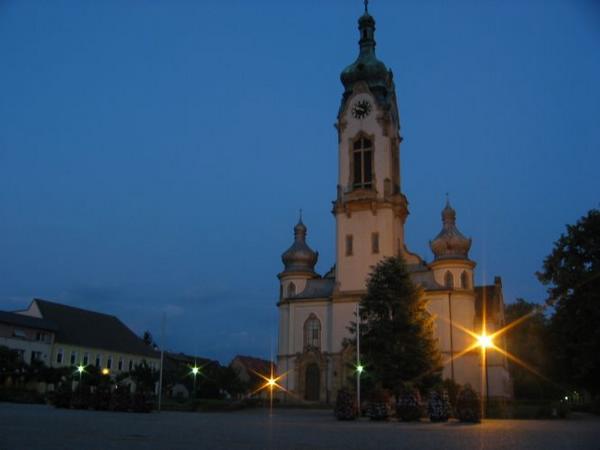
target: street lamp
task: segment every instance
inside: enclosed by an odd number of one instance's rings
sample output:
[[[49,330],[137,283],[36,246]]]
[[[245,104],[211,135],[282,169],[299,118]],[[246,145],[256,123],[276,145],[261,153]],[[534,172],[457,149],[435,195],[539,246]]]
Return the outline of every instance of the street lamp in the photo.
[[[191,370],[191,372],[193,376],[193,396],[195,399],[196,393],[196,377],[200,370],[195,363]]]
[[[487,409],[489,398],[489,383],[488,368],[487,353],[487,349],[494,346],[492,336],[487,335],[485,331],[477,337],[477,341],[479,346],[482,350],[482,354],[484,367],[485,377],[485,406],[483,409],[487,417]]]
[[[76,369],[79,374],[79,382],[78,389],[81,397],[82,385],[82,375],[85,370],[85,366],[80,364],[80,365],[77,366],[77,369]]]

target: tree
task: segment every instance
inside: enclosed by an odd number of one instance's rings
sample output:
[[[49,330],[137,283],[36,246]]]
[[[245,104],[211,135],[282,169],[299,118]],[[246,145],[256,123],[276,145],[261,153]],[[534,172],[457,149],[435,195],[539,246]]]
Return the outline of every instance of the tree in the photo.
[[[153,348],[157,348],[156,344],[150,331],[148,330],[146,330],[143,334],[142,340],[144,341],[144,344],[148,346]]]
[[[567,232],[556,241],[551,254],[544,260],[543,271],[537,274],[541,282],[549,287],[550,302],[555,308],[555,312],[551,319],[550,328],[550,340],[554,357],[556,374],[560,380],[575,387],[583,388],[596,395],[600,394],[600,309],[600,210],[591,210],[574,225],[567,225]]]
[[[441,359],[433,334],[433,319],[426,309],[426,302],[421,290],[413,284],[403,260],[397,257],[383,259],[374,269],[367,281],[367,294],[361,299],[359,313],[361,318],[360,337],[361,358],[369,374],[375,383],[386,389],[391,389],[398,395],[406,383],[413,383],[422,388],[427,388],[440,381]]]
[[[526,361],[529,366],[539,373],[548,373],[549,357],[548,339],[549,327],[549,321],[545,316],[539,304],[528,302],[523,299],[519,298],[514,303],[505,305],[505,318],[507,323],[511,323],[528,316],[508,333],[506,334],[507,346],[511,353],[521,360]],[[553,391],[545,380],[531,371],[509,359],[509,369],[514,387],[514,394],[517,399],[536,399],[547,398]]]

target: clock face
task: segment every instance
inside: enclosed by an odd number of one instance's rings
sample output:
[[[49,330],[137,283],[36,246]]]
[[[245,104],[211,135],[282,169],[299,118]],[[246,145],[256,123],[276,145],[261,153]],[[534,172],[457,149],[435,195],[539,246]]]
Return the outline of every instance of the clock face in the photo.
[[[360,119],[362,119],[369,115],[369,114],[371,110],[371,104],[366,100],[360,100],[355,103],[352,108],[352,114],[355,118]]]

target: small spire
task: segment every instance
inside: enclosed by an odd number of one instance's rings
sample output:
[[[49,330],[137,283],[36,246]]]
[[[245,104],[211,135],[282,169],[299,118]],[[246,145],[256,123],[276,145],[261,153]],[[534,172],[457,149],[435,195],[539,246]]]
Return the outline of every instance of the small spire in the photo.
[[[365,13],[369,14],[368,13],[368,0],[364,0],[364,3]]]
[[[450,207],[449,194],[450,193],[446,192],[446,208],[449,208]]]
[[[300,208],[299,211],[299,223],[302,223],[302,208]]]

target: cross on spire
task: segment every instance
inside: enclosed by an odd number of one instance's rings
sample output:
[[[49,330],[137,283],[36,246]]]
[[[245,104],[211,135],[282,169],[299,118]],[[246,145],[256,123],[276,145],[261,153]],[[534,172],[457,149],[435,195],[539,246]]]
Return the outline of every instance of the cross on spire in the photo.
[[[368,4],[369,0],[364,0],[365,13],[368,13]]]

